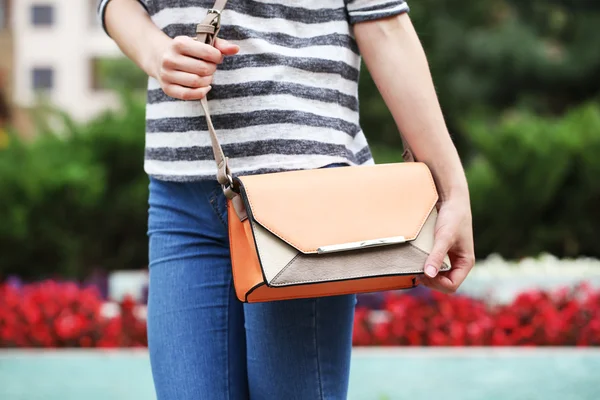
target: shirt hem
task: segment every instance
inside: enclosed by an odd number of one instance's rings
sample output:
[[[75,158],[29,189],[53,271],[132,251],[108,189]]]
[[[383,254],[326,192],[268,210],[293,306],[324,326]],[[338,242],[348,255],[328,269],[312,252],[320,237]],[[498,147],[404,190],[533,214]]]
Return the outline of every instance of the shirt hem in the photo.
[[[410,8],[407,3],[404,3],[399,6],[395,8],[391,9],[384,9],[366,13],[357,12],[353,13],[349,13],[349,21],[352,26],[358,23],[383,19],[411,12],[410,11]]]
[[[319,163],[315,165],[305,166],[295,166],[275,168],[263,168],[247,171],[235,171],[231,174],[235,177],[239,176],[260,175],[270,173],[277,173],[301,170],[306,170],[323,168],[329,165],[336,164],[341,164],[347,166],[368,165],[374,163],[374,159],[371,157],[361,164],[355,163],[345,158],[335,159],[325,163]],[[201,171],[197,174],[191,175],[171,174],[167,173],[153,172],[146,171],[147,175],[151,178],[159,181],[176,182],[216,181],[216,167],[214,172],[209,173]]]

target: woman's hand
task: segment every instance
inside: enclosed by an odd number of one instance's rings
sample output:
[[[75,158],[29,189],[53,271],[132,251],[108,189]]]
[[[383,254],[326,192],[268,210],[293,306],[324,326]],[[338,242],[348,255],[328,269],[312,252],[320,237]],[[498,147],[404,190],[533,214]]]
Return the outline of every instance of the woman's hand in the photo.
[[[443,200],[439,207],[439,212],[435,230],[434,246],[425,264],[425,274],[419,277],[420,282],[426,286],[444,293],[455,293],[473,267],[475,262],[472,227],[472,220],[468,196],[463,196],[459,198]],[[438,273],[446,255],[450,257],[451,267],[450,271]]]
[[[190,37],[180,36],[173,39],[168,39],[162,49],[157,50],[153,76],[158,80],[164,92],[171,97],[183,100],[197,100],[203,98],[210,91],[214,73],[217,67],[223,60],[224,56],[236,54],[239,50],[238,46],[229,43],[222,39],[216,39],[214,47],[197,41]]]
[[[172,97],[183,100],[195,100],[203,98],[208,93],[217,65],[222,62],[223,56],[234,55],[239,51],[239,47],[221,39],[216,39],[214,47],[197,41],[190,37],[184,36],[170,38],[156,26],[138,0],[111,0],[105,10],[105,21],[108,32],[124,53],[149,75],[157,79],[165,93]]]

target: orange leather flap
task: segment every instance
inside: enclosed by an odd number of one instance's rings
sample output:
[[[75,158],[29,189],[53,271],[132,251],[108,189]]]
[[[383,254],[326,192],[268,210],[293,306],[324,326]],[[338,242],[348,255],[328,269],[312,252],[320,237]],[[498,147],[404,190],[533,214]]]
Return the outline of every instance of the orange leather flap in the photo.
[[[309,170],[238,177],[250,218],[278,237],[305,254],[316,253],[320,247],[397,237],[404,237],[406,241],[414,240],[437,202],[438,196],[430,171],[425,164],[417,162]]]

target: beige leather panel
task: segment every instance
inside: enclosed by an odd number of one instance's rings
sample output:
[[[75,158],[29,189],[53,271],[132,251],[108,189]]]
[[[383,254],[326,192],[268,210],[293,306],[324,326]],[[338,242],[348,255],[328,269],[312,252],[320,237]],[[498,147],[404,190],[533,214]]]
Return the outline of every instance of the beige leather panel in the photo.
[[[290,246],[258,224],[252,221],[252,227],[263,271],[268,283],[286,267],[300,251]]]
[[[318,247],[392,237],[403,236],[408,240],[414,239],[437,202],[437,192],[430,171],[424,163],[408,163],[388,164],[296,171],[273,174],[255,175],[240,177],[254,219],[271,232],[304,253],[315,253]]]
[[[284,286],[363,277],[371,277],[396,274],[415,274],[422,273],[427,255],[410,244],[397,245],[332,254],[315,255],[311,254],[300,254],[277,276],[269,282],[273,286]]]
[[[437,218],[438,213],[436,208],[434,208],[431,213],[427,220],[423,226],[419,234],[412,243],[416,247],[428,254],[430,254],[433,248],[434,242],[435,226]],[[444,264],[441,269],[443,271],[450,270],[450,262],[448,257],[446,255]]]

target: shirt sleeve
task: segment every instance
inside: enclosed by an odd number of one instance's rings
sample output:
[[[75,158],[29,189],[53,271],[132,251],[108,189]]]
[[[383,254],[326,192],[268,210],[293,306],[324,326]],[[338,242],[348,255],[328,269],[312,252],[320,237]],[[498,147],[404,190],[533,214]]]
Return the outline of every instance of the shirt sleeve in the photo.
[[[105,19],[105,14],[107,5],[109,4],[111,0],[99,0],[97,11],[97,15],[103,29],[108,36],[108,32],[106,28]],[[146,4],[146,0],[137,0],[144,8],[147,12],[149,12],[148,7]]]
[[[346,0],[346,7],[349,18],[351,24],[355,24],[360,22],[384,18],[404,13],[409,11],[408,3],[404,0]]]

